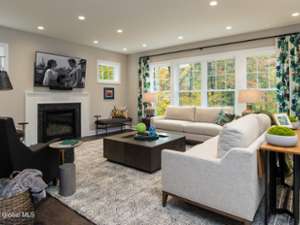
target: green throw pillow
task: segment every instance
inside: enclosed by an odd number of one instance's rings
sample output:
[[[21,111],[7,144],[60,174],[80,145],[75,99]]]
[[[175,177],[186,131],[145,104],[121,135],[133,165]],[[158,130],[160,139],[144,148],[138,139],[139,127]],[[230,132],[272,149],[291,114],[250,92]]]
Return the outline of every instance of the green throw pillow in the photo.
[[[225,124],[230,122],[234,120],[235,116],[234,114],[226,113],[222,110],[221,110],[218,115],[218,117],[216,121],[216,125],[217,124],[221,126],[224,126]]]

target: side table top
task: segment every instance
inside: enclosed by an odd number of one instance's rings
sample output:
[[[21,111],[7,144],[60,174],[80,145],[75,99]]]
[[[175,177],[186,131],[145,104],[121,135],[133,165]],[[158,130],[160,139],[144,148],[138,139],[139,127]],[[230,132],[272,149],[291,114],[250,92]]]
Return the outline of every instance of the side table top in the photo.
[[[281,153],[286,153],[300,155],[300,131],[299,129],[295,131],[297,133],[298,139],[298,143],[297,145],[293,147],[289,147],[277,146],[266,143],[262,144],[260,148],[263,151],[269,151]]]
[[[57,142],[52,143],[48,146],[51,148],[56,149],[68,149],[75,148],[81,145],[82,143],[82,141],[77,141],[79,142],[73,145],[69,145],[63,144],[63,141],[59,141]]]

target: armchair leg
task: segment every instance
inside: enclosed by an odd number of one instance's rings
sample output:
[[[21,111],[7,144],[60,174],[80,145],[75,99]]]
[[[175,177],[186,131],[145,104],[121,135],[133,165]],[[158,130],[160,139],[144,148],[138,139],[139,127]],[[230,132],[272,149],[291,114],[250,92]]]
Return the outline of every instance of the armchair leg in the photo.
[[[162,194],[162,206],[165,207],[167,203],[168,195],[167,193],[163,191]]]

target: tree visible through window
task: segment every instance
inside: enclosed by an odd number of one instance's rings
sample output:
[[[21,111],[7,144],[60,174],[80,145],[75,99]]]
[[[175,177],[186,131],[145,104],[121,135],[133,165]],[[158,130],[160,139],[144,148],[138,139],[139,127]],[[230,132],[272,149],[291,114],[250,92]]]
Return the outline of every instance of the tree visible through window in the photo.
[[[154,70],[152,82],[153,91],[157,93],[156,98],[157,96],[156,105],[156,114],[159,115],[163,115],[165,112],[168,105],[170,105],[171,93],[171,76],[170,67],[168,66],[159,66],[154,68]]]
[[[208,91],[207,95],[208,101],[208,107],[217,106],[234,106],[235,102],[235,59],[226,59],[224,60],[219,60],[208,62],[207,67],[208,75],[207,80],[208,78],[207,88],[208,86]]]
[[[118,63],[102,61],[99,60],[97,64],[97,79],[99,83],[119,83],[120,81],[120,64]]]
[[[201,63],[198,63],[194,64],[183,64],[179,66],[180,70],[179,75],[179,105],[195,105],[199,106],[201,103]]]
[[[270,112],[277,112],[276,88],[276,59],[275,55],[267,56],[261,56],[247,57],[247,88],[258,88],[264,92],[263,98],[261,102],[253,105],[253,109],[256,111],[264,110]]]

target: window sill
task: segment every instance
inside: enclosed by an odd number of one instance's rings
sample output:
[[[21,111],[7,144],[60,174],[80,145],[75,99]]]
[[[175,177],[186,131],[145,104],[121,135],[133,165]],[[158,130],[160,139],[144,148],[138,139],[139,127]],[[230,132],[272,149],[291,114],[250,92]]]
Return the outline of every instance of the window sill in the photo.
[[[107,81],[103,80],[98,80],[97,82],[100,84],[106,84],[115,85],[119,85],[122,83],[120,81],[116,81],[108,80]]]

